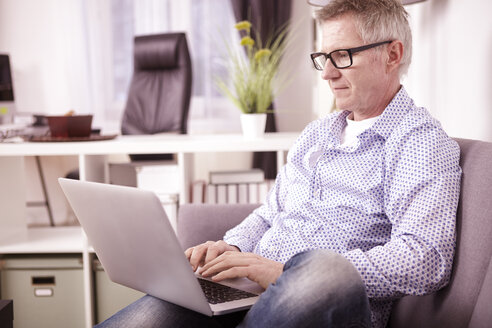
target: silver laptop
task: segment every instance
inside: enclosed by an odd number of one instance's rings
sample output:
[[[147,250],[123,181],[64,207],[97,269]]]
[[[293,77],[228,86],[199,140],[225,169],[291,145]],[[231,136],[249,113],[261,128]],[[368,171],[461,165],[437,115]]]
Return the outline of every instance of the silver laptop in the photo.
[[[255,303],[263,289],[257,284],[245,278],[224,281],[219,284],[203,278],[194,273],[175,234],[159,199],[153,192],[136,188],[59,178],[59,182],[66,196],[108,276],[113,281],[192,310],[210,316],[233,312],[249,308]],[[211,294],[219,295],[221,299],[211,299],[210,290],[225,289],[221,291],[212,291]]]

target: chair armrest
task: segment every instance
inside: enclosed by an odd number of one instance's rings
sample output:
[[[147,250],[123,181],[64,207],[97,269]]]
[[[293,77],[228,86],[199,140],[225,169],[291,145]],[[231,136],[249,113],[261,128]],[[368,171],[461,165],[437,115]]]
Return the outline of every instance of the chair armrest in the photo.
[[[184,249],[191,247],[210,240],[214,241],[222,239],[226,231],[240,223],[245,218],[256,208],[260,206],[259,204],[184,204],[179,207],[177,225],[177,235]]]

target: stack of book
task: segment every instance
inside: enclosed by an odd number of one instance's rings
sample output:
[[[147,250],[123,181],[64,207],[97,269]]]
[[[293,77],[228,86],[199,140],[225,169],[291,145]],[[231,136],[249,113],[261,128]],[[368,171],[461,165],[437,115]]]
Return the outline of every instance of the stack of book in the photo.
[[[264,173],[261,169],[251,169],[253,170],[231,171],[210,172],[209,177],[209,184],[202,180],[196,181],[192,184],[191,199],[193,203],[222,204],[251,203],[260,203],[264,201],[270,188],[273,186],[274,180],[265,180]]]

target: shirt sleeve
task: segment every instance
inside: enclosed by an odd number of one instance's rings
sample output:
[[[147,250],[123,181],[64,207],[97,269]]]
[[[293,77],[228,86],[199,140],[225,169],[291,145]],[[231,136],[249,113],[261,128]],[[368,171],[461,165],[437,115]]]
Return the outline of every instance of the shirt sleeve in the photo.
[[[270,228],[271,228],[273,221],[283,209],[282,203],[279,199],[281,198],[281,189],[286,187],[285,179],[287,181],[286,168],[285,165],[278,174],[274,185],[268,194],[265,202],[260,207],[256,209],[237,226],[226,232],[223,240],[229,244],[237,246],[242,252],[253,252],[261,239]]]
[[[296,166],[291,163],[303,157],[303,151],[308,146],[312,146],[312,134],[316,132],[319,127],[320,121],[312,121],[303,131],[290,150],[287,157],[287,164],[281,169],[276,178],[274,185],[268,194],[266,200],[260,207],[255,210],[237,226],[226,232],[223,240],[229,244],[237,246],[242,252],[253,252],[256,248],[263,236],[270,230],[270,233],[274,233],[271,229],[274,221],[284,209],[284,204],[289,187],[295,179],[295,175],[290,173],[289,166]]]
[[[369,298],[389,299],[407,295],[421,295],[435,291],[447,284],[451,273],[455,243],[455,229],[456,213],[459,196],[461,171],[459,164],[459,148],[456,142],[447,136],[438,125],[427,123],[412,129],[399,138],[388,138],[385,153],[384,207],[386,214],[392,225],[391,237],[389,242],[381,246],[377,246],[365,252],[359,249],[348,251],[344,255],[358,270],[365,284]]]
[[[274,215],[269,207],[268,202],[267,202],[256,209],[238,225],[225,233],[224,241],[239,248],[243,252],[253,252],[256,246],[265,233],[271,228],[272,222]],[[268,199],[274,197],[276,187],[270,191]]]

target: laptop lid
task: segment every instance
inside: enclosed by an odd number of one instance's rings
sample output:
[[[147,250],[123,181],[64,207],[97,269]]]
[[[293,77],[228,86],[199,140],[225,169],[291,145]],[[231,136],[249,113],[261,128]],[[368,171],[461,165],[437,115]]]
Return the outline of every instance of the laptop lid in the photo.
[[[224,304],[209,304],[175,234],[161,203],[155,193],[137,188],[59,178],[59,182],[64,192],[109,278],[113,281],[206,315],[221,314],[250,307],[255,302],[256,298],[229,302]],[[243,278],[237,285],[230,283],[223,283],[226,285],[257,293],[262,291],[257,286],[246,285]]]

